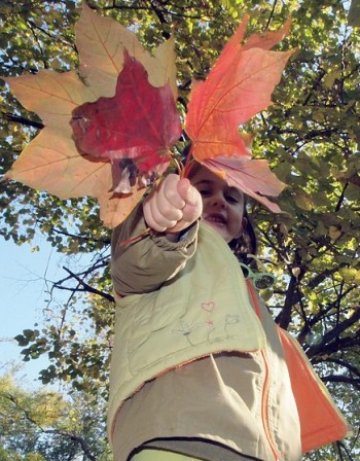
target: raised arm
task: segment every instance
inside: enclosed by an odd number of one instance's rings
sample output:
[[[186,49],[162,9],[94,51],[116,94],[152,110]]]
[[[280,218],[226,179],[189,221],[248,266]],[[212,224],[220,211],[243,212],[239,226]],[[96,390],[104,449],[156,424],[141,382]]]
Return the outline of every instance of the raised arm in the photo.
[[[112,252],[111,271],[115,292],[121,296],[137,293],[143,293],[156,290],[165,282],[177,274],[184,266],[189,258],[195,254],[198,224],[197,222],[202,212],[202,203],[200,195],[187,179],[181,179],[176,175],[169,175],[161,184],[146,200],[143,206],[139,205],[130,215],[124,223],[114,230],[112,241]],[[127,240],[142,235],[149,226],[151,231],[147,236],[130,245],[123,245]]]

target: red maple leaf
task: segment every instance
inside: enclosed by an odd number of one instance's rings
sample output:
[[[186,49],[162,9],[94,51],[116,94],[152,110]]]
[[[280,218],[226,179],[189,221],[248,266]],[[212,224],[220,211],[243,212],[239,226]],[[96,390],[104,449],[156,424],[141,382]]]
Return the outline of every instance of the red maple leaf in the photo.
[[[124,159],[130,159],[140,174],[150,174],[159,169],[163,170],[167,165],[171,157],[169,147],[176,142],[181,133],[181,124],[171,89],[169,84],[156,88],[149,83],[147,72],[142,64],[132,57],[124,50],[124,67],[118,77],[115,96],[111,98],[100,97],[96,102],[83,104],[74,110],[71,123],[77,148],[85,157],[97,161],[109,161],[114,165],[113,170],[114,188],[118,187],[120,181],[125,180],[122,171],[122,164]],[[127,179],[130,175],[124,174]]]

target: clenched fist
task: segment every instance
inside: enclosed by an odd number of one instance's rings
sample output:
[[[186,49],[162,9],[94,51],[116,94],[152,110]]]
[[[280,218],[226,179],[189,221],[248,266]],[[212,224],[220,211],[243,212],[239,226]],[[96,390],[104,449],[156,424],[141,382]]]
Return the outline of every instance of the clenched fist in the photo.
[[[175,174],[169,174],[162,182],[158,188],[150,194],[143,204],[143,210],[145,221],[150,228],[158,232],[177,233],[187,228],[201,216],[202,212],[202,199],[200,194],[195,187],[193,187],[187,178],[181,178]]]

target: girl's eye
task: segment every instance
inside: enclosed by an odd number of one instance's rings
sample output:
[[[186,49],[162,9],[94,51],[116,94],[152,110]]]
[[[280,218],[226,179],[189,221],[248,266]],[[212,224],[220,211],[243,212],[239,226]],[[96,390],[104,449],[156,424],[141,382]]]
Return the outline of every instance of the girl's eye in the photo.
[[[236,204],[241,203],[242,199],[242,195],[238,192],[238,190],[232,187],[229,188],[224,191],[224,193],[225,199],[231,204]]]
[[[200,193],[202,197],[208,197],[211,193],[212,192],[208,189],[199,189],[199,193]]]
[[[236,204],[239,203],[239,199],[235,196],[231,195],[227,195],[226,198],[227,201],[232,204]]]

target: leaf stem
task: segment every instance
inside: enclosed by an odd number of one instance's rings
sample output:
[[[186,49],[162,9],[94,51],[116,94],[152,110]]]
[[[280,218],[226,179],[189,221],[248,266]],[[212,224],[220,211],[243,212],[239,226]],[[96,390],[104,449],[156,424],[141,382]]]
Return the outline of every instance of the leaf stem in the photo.
[[[151,230],[150,228],[146,228],[146,230],[140,234],[129,239],[123,240],[118,243],[119,246],[122,247],[126,247],[135,243],[136,243],[146,237],[150,234]]]

